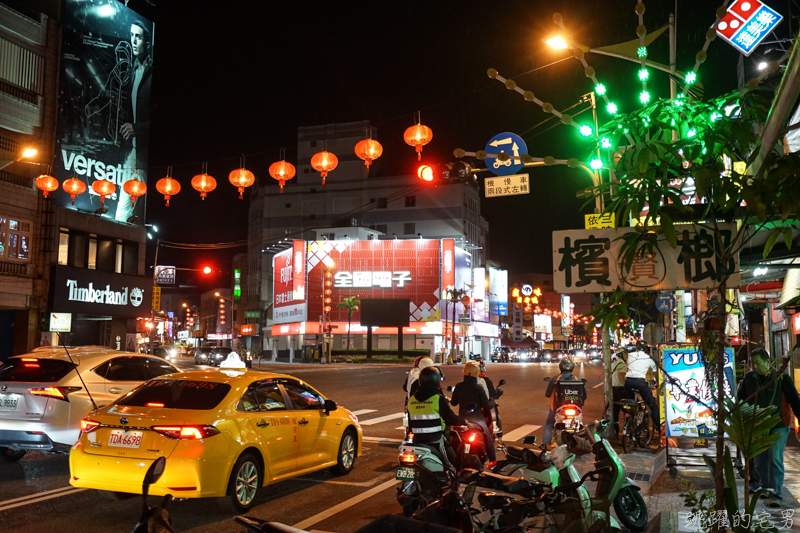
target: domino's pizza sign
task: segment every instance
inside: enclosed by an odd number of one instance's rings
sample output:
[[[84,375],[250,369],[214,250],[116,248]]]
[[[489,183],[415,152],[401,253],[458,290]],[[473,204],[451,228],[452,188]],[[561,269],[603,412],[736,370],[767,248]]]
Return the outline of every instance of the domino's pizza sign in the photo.
[[[735,0],[728,9],[725,15],[718,24],[716,30],[719,35],[746,56],[750,55],[766,36],[782,21],[783,17],[778,13],[758,0]]]

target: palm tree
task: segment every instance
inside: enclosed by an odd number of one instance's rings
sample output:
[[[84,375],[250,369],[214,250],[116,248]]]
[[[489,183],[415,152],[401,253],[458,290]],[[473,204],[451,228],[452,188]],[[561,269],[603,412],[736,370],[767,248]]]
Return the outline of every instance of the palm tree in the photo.
[[[349,350],[350,346],[350,328],[352,313],[359,310],[360,300],[356,300],[357,296],[353,296],[346,298],[341,302],[337,304],[337,308],[343,308],[347,309],[348,313],[347,340],[346,348]]]

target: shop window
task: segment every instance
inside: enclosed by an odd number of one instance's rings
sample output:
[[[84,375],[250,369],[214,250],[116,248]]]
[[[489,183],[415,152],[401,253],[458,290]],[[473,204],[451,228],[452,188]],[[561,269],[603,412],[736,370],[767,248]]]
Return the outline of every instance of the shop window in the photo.
[[[105,239],[99,238],[97,245],[97,270],[105,272],[115,272],[115,263],[116,251],[115,242],[109,239]]]
[[[5,260],[26,261],[30,261],[31,222],[7,217],[0,215],[0,259]]]
[[[388,199],[384,197],[385,198],[377,198],[377,208],[379,209],[383,209],[387,208],[388,204]]]
[[[375,227],[376,230],[380,232],[385,234],[388,233],[388,228],[387,224],[377,224]]]
[[[88,251],[88,259],[87,263],[88,269],[96,270],[97,258],[97,235],[90,235]]]
[[[69,233],[69,243],[67,256],[68,258],[68,265],[80,268],[84,268],[86,265],[86,242],[87,236],[84,234]]]
[[[415,196],[406,196],[405,199],[405,207],[415,207]]]
[[[116,246],[115,257],[115,273],[122,273],[123,261],[123,245],[121,242],[117,242]]]
[[[122,272],[129,275],[138,275],[138,255],[139,247],[137,243],[126,242],[124,245]]]
[[[415,227],[415,223],[404,223],[404,234],[407,235],[414,235],[416,232]]]
[[[58,261],[58,265],[68,265],[69,241],[69,234],[66,228],[61,228],[59,236]]]

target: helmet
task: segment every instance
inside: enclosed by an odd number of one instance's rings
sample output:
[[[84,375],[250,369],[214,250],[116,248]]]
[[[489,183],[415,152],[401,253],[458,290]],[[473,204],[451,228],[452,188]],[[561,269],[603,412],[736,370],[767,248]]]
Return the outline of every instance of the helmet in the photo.
[[[636,342],[636,349],[642,351],[649,351],[649,347],[647,343],[641,340],[640,340]]]
[[[629,353],[632,353],[636,351],[636,346],[632,344],[629,344],[625,346],[625,350]]]
[[[416,365],[420,370],[433,366],[434,364],[433,360],[429,357],[427,356],[423,356],[417,359]]]
[[[480,367],[476,361],[471,361],[464,365],[464,376],[478,377],[480,373]]]
[[[567,358],[564,358],[559,364],[559,368],[560,372],[564,373],[565,372],[571,372],[574,368],[574,364],[572,360]]]
[[[618,358],[619,357],[627,357],[628,353],[626,347],[619,347],[615,352]]]
[[[426,356],[419,356],[415,359],[414,364],[414,368],[418,368],[420,361]]]
[[[419,387],[431,387],[440,388],[440,384],[443,376],[440,370],[434,366],[425,367],[420,373],[419,378]]]

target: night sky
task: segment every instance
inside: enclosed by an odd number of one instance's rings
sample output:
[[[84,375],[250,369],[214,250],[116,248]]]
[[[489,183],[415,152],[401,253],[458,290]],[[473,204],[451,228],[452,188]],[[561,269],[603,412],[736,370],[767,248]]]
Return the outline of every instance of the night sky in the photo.
[[[533,127],[552,116],[485,75],[490,66],[562,111],[593,88],[580,63],[573,58],[536,70],[569,55],[549,48],[542,40],[558,32],[551,15],[557,8],[577,40],[596,47],[636,38],[635,1],[523,1],[287,2],[245,1],[173,1],[128,5],[156,21],[148,222],[158,224],[163,239],[181,242],[224,242],[247,238],[247,194],[242,202],[226,178],[243,152],[256,178],[278,190],[266,170],[284,147],[288,161],[296,162],[296,127],[368,119],[376,128],[385,153],[373,168],[378,175],[408,174],[416,168],[415,152],[402,139],[403,130],[413,124],[415,111],[434,132],[434,141],[423,149],[426,160],[436,162],[453,161],[453,149],[480,150],[495,134],[508,131],[522,135],[532,156],[589,159],[590,146],[571,127],[559,126],[544,132],[555,120]],[[583,228],[582,202],[574,192],[590,184],[584,172],[555,166],[531,171],[532,195],[482,201],[481,211],[490,224],[488,257],[515,271],[551,271],[551,231]],[[681,0],[678,7],[678,70],[690,70],[719,2]],[[589,53],[586,57],[623,112],[635,108],[639,85],[634,64]],[[737,53],[719,38],[710,44],[708,60],[698,72],[709,97],[735,88]],[[226,264],[230,251],[215,255],[171,252],[161,249],[162,264],[197,265],[209,258]],[[219,186],[203,203],[188,183],[206,161]],[[153,184],[165,175],[169,164],[183,188],[166,209]],[[645,23],[650,31],[666,24],[675,2],[648,1]],[[649,59],[668,64],[667,32],[649,47]],[[668,96],[668,77],[651,69],[651,95]],[[576,117],[590,123],[590,110]],[[598,112],[601,124],[608,115],[602,107]],[[754,76],[749,60],[747,78]],[[786,11],[777,1],[772,7]]]

